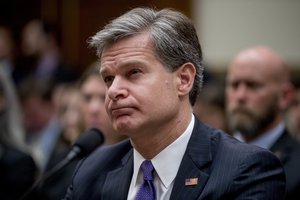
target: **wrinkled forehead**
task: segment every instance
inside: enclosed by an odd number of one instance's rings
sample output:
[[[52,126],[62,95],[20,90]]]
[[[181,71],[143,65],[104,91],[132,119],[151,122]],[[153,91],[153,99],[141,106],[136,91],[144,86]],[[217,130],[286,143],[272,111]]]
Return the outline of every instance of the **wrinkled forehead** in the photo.
[[[99,55],[100,59],[105,55],[107,51],[111,51],[117,49],[121,46],[124,48],[133,47],[131,46],[140,47],[149,46],[153,46],[151,41],[152,41],[149,33],[143,32],[143,33],[131,35],[126,37],[121,38],[117,40],[111,41],[107,41],[107,43],[103,46],[101,54]]]
[[[103,49],[100,60],[100,73],[102,73],[105,67],[110,64],[112,63],[117,64],[121,59],[124,63],[125,60],[130,60],[143,57],[145,58],[151,56],[149,57],[155,56],[155,52],[152,43],[150,42],[149,35],[147,34],[138,34],[140,35],[136,35],[122,39],[108,45]]]

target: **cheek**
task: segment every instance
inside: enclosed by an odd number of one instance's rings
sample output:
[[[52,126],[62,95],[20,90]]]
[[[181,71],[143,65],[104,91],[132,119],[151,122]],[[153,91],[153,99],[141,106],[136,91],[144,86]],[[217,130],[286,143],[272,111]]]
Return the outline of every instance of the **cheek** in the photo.
[[[86,115],[88,108],[87,109],[87,104],[86,103],[82,103],[81,106],[81,111],[83,115]]]
[[[85,111],[86,109],[86,102],[83,100],[81,100],[80,103],[80,107],[81,111]]]
[[[160,113],[162,109],[166,111],[171,110],[177,107],[178,100],[179,102],[180,100],[180,96],[179,98],[178,92],[175,86],[169,83],[170,82],[165,82],[164,87],[163,87],[160,85],[157,90],[157,92],[152,92],[154,91],[149,92],[149,97],[146,101],[151,105],[151,107],[149,106],[150,109],[156,108],[157,106],[158,110],[156,110]]]
[[[258,93],[255,97],[254,95],[253,102],[254,106],[261,107],[265,107],[267,105],[275,104],[279,102],[280,100],[280,94],[279,94],[274,91],[275,92],[271,92],[259,94]]]
[[[98,108],[98,112],[96,113],[99,113],[100,117],[105,118],[107,118],[107,114],[108,116],[107,109],[103,106],[105,105],[100,105],[102,106]]]
[[[227,93],[225,97],[225,102],[227,110],[228,109],[230,109],[239,103],[236,102],[238,102],[236,98],[233,98],[235,97],[231,94]]]
[[[226,103],[230,104],[231,103],[237,99],[234,91],[233,91],[229,89],[228,88],[225,92],[225,99]]]
[[[105,98],[104,105],[104,109],[107,114],[110,115],[108,108],[110,103],[110,100],[107,98]]]

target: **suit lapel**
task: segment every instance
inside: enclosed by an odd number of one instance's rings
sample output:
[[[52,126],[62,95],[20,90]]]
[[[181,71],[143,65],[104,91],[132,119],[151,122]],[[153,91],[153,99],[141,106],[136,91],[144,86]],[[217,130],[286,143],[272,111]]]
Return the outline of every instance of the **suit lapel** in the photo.
[[[104,186],[102,193],[102,199],[119,199],[117,200],[127,199],[127,197],[131,180],[133,172],[133,160],[132,151],[131,149],[122,160],[122,165],[121,167],[109,172],[106,178]]]
[[[295,144],[295,142],[287,131],[286,128],[279,138],[270,149],[281,161],[284,165],[289,159],[290,155],[293,150],[294,147],[298,145],[296,142]]]
[[[196,119],[194,128],[186,151],[183,158],[177,174],[175,180],[173,188],[170,199],[174,200],[179,199],[197,199],[200,195],[205,186],[207,181],[209,177],[209,173],[210,165],[212,158],[211,142],[210,133],[208,129]],[[127,199],[130,184],[133,172],[133,154],[131,149],[124,157],[122,160],[122,166],[109,172],[106,178],[102,193],[102,199],[119,199],[117,200]],[[186,184],[189,178],[192,182],[197,179],[197,184]]]
[[[194,128],[186,151],[183,158],[178,172],[176,177],[170,199],[197,199],[200,195],[205,186],[207,181],[209,177],[209,170],[210,164],[212,160],[211,144],[211,140],[208,129],[196,119]],[[197,184],[192,183],[197,179]],[[192,182],[191,184],[186,181],[190,181]]]

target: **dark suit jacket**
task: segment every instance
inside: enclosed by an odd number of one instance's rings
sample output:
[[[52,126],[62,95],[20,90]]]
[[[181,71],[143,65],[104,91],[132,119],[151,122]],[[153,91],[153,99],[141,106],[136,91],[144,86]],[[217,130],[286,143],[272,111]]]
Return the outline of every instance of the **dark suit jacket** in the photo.
[[[240,142],[219,130],[208,127],[197,120],[196,121],[192,134],[175,180],[170,199],[185,199],[189,200],[198,199],[207,199],[211,200],[228,199],[253,199],[276,200],[283,199],[285,187],[285,177],[283,169],[280,162],[273,154],[266,150]],[[133,150],[128,140],[112,146],[100,148],[85,159],[80,162],[75,172],[72,182],[64,199],[97,200],[103,199],[108,200],[118,200],[127,199],[128,192],[133,172]],[[185,180],[189,178],[198,178],[198,184],[194,186],[185,186]],[[166,163],[166,166],[171,163]]]
[[[78,160],[74,160],[66,166],[51,176],[45,181],[43,183],[36,192],[36,196],[35,199],[50,200],[59,200],[63,198],[65,194],[67,189],[71,182],[73,172],[76,167]],[[53,151],[49,161],[47,165],[46,172],[48,172],[54,168],[57,165],[66,157],[70,150],[70,144],[67,143],[64,139],[61,134],[59,139]]]
[[[289,200],[299,200],[300,198],[300,171],[299,173],[300,165],[300,145],[296,140],[291,137],[289,133],[288,133],[286,129],[285,131],[279,138],[271,148],[270,150],[274,152],[281,161],[283,165],[286,175],[286,199]]]
[[[0,156],[0,200],[16,200],[20,198],[30,187],[34,183],[36,172],[37,174],[37,168],[32,157],[28,154],[13,147],[7,146],[2,146],[0,143],[0,147],[2,152]]]

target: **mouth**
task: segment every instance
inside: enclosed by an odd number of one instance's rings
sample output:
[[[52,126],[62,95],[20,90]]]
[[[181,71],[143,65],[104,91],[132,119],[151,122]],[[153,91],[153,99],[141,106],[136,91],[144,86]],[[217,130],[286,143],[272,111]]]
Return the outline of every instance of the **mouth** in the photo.
[[[113,108],[111,111],[112,116],[116,118],[118,118],[122,116],[127,116],[131,114],[132,114],[133,108],[131,107],[116,107],[118,108]]]

